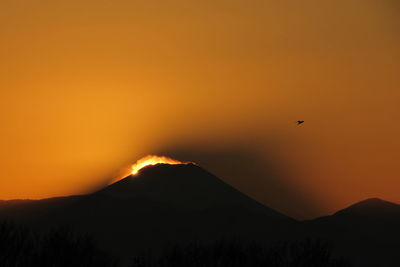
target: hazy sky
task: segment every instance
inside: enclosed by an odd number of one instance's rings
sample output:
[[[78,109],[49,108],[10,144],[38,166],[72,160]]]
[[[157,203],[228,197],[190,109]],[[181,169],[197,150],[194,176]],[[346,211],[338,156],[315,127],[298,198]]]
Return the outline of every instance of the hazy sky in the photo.
[[[83,193],[106,182],[123,167],[150,153],[159,153],[198,163],[249,195],[276,209],[300,218],[326,214],[367,197],[379,197],[396,202],[400,202],[400,104],[400,5],[398,0],[307,0],[303,1],[233,0],[172,1],[102,0],[17,0],[2,0],[0,6],[0,199],[21,198],[36,198]],[[296,120],[307,121],[301,128],[295,125]]]

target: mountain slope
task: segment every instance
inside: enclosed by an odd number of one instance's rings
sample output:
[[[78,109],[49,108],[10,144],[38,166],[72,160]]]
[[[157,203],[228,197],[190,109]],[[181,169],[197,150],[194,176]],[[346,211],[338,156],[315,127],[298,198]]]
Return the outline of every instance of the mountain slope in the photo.
[[[80,232],[88,233],[94,237],[100,247],[121,258],[123,263],[130,263],[133,255],[149,248],[156,251],[167,244],[183,244],[194,240],[211,241],[223,238],[236,238],[267,242],[290,240],[312,237],[330,241],[334,245],[336,254],[353,261],[354,266],[371,267],[375,266],[396,267],[400,266],[400,260],[397,255],[400,244],[400,205],[378,199],[368,199],[354,204],[331,215],[300,223],[253,200],[196,165],[190,164],[173,165],[160,164],[143,168],[137,175],[128,177],[92,194],[82,196],[62,197],[35,201],[27,200],[0,201],[0,219],[14,220],[38,229],[47,230],[60,225],[67,225]]]
[[[130,176],[96,193],[119,198],[140,198],[162,203],[167,206],[180,210],[191,211],[220,207],[240,207],[275,218],[288,219],[288,217],[263,205],[248,197],[200,167],[193,164],[180,164],[176,165],[162,164],[145,167],[136,176]]]
[[[253,200],[196,165],[190,164],[175,165],[159,164],[146,167],[140,171],[138,175],[130,176],[99,191],[89,195],[28,202],[21,206],[16,206],[0,211],[0,217],[18,221],[40,229],[46,230],[59,225],[68,225],[78,231],[91,234],[97,241],[100,246],[128,262],[133,254],[147,248],[158,249],[168,243],[183,243],[195,240],[211,241],[223,238],[236,238],[254,240],[266,240],[279,239],[286,234],[289,226],[298,222]]]
[[[389,222],[391,221],[396,222],[400,222],[400,205],[390,202],[382,200],[378,198],[370,198],[352,205],[344,209],[337,212],[332,216],[339,218],[350,218],[357,219],[355,218],[364,219],[382,221]]]
[[[400,259],[398,256],[398,250],[400,243],[400,205],[375,198],[371,198],[354,204],[329,216],[319,218],[305,222],[306,231],[310,236],[318,237],[332,241],[336,248],[338,253],[346,258],[354,260],[355,266],[376,266],[395,267],[400,266]]]

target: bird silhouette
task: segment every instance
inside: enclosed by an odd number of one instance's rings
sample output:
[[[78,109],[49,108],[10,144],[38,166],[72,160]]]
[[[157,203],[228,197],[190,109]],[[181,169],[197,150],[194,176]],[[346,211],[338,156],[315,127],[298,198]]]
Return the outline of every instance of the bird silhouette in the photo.
[[[300,125],[304,123],[304,121],[300,120],[298,122],[297,120],[297,125]]]

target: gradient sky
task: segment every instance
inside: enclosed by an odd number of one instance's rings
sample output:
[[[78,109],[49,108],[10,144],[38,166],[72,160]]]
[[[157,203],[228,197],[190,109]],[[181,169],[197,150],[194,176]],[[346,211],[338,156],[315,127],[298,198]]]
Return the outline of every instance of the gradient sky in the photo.
[[[156,153],[196,162],[254,198],[278,210],[298,218],[308,218],[329,213],[370,196],[400,202],[400,104],[400,5],[398,0],[307,0],[303,1],[233,0],[173,1],[103,0],[2,0],[0,6],[0,199],[23,198],[36,198],[85,193],[106,183],[124,167],[147,154]],[[301,128],[295,125],[296,120],[307,121]]]

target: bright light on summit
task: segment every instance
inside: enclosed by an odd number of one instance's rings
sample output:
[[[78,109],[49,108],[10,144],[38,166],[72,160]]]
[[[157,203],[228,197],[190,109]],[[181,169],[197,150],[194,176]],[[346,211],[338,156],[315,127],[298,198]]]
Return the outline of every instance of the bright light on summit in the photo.
[[[162,163],[165,164],[169,164],[173,165],[180,164],[188,164],[191,162],[183,162],[167,157],[163,156],[149,155],[147,156],[142,158],[136,162],[136,163],[131,166],[131,175],[135,175],[143,168],[150,165],[154,165]]]

